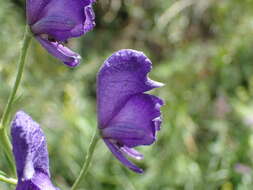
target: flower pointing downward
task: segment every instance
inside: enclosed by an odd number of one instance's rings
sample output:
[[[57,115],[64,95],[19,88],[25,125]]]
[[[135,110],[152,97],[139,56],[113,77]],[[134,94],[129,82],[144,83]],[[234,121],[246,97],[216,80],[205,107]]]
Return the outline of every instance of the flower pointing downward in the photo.
[[[32,120],[32,118],[22,111],[18,111],[12,123],[11,132],[14,156],[15,158],[18,178],[18,182],[16,190],[59,190],[58,188],[54,187],[50,180],[49,163],[48,153],[47,149],[46,140],[44,135],[38,123]]]
[[[96,0],[27,0],[26,10],[28,23],[30,26],[31,30],[35,37],[47,51],[70,67],[74,67],[78,65],[81,58],[78,54],[74,52],[67,48],[64,44],[69,38],[78,37],[84,34],[93,29],[95,25],[94,21],[95,17],[92,7],[92,5]]]
[[[151,62],[143,53],[133,50],[128,49],[124,50],[120,50],[107,59],[101,68],[97,76],[97,97],[98,123],[100,132],[103,139],[106,144],[117,159],[130,169],[138,173],[142,173],[143,171],[125,157],[129,156],[136,159],[141,159],[144,157],[133,148],[140,145],[151,145],[156,139],[156,131],[159,130],[162,121],[161,117],[160,108],[163,104],[162,100],[155,96],[143,93],[149,90],[163,86],[164,84],[150,80],[147,76],[151,69]]]

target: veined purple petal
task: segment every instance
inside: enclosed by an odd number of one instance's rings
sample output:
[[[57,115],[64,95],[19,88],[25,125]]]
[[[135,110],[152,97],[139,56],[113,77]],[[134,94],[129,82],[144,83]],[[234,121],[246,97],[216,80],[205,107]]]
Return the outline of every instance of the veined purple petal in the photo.
[[[50,180],[49,163],[48,154],[45,136],[39,126],[39,124],[32,120],[32,118],[22,111],[18,111],[12,123],[11,131],[13,150],[14,155],[16,163],[17,172],[18,178],[18,184],[16,190],[58,190],[52,184]]]
[[[109,140],[104,139],[104,141],[109,148],[110,150],[117,159],[124,165],[135,172],[139,173],[143,173],[143,170],[128,160],[122,152],[120,148],[120,147],[113,143]]]
[[[146,94],[139,94],[137,95],[133,95],[126,103],[122,108],[117,115],[116,114],[110,122],[109,122],[107,127],[101,129],[101,133],[103,138],[116,140],[120,144],[125,145],[130,148],[140,145],[150,145],[155,141],[156,131],[158,127],[156,122],[153,121],[161,118],[160,108],[163,104],[162,100],[154,96]]]
[[[151,80],[147,76],[151,69],[151,61],[141,52],[133,50],[127,49],[125,50],[121,50],[115,53],[105,61],[104,65],[101,68],[97,76],[97,88],[98,104],[97,108],[98,112],[98,118],[99,126],[101,129],[106,127],[113,118],[120,110],[125,104],[132,95],[145,92],[150,90],[154,88],[161,87],[163,83],[159,83]]]
[[[36,38],[47,51],[58,59],[61,60],[65,64],[71,67],[75,67],[76,66],[80,63],[80,59],[81,59],[80,55],[70,50],[70,49],[63,45],[57,42],[50,42],[50,41],[39,36],[36,37]]]
[[[35,173],[35,169],[39,169],[42,172],[49,176],[49,164],[47,148],[46,141],[45,137],[39,126],[39,124],[33,121],[32,118],[22,111],[18,111],[12,123],[11,134],[12,137],[13,151],[15,157],[18,177],[24,179],[31,179]]]

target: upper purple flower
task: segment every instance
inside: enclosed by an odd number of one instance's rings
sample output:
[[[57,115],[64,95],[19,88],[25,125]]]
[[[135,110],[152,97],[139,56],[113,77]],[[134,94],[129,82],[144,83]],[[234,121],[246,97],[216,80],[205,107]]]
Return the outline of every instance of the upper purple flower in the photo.
[[[98,86],[97,87],[97,104],[99,130],[104,141],[116,158],[129,168],[135,172],[142,173],[143,171],[127,159],[126,156],[132,157],[136,159],[141,159],[144,157],[132,147],[141,145],[150,145],[156,140],[156,131],[160,129],[161,119],[160,107],[163,105],[163,101],[155,96],[143,93],[154,88],[160,87],[164,84],[150,80],[147,76],[151,69],[152,62],[141,52],[127,49],[125,50],[121,50],[115,53],[105,61],[98,74],[97,79]]]
[[[36,38],[47,51],[70,67],[78,66],[80,60],[80,56],[63,45],[68,39],[74,37],[78,37],[93,29],[95,25],[94,21],[95,17],[92,7],[92,5],[96,0],[27,0],[26,10],[27,12],[27,19],[32,31]]]
[[[60,190],[53,186],[50,179],[49,165],[49,161],[47,148],[46,141],[45,137],[40,127],[32,118],[22,111],[18,111],[12,123],[11,132],[13,148],[13,151],[16,163],[18,180],[18,184],[15,190]]]

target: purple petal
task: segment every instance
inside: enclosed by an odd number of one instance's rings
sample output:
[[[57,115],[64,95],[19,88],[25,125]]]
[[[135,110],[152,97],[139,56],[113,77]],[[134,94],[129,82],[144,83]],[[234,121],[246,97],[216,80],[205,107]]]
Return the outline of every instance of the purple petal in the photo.
[[[30,25],[37,21],[40,15],[40,14],[45,6],[52,0],[27,0],[26,3],[26,12],[27,16],[28,24],[30,24]]]
[[[36,38],[47,51],[58,59],[62,61],[65,64],[71,67],[75,67],[76,66],[80,63],[80,59],[81,59],[80,55],[70,50],[70,49],[63,45],[57,42],[51,42],[48,40],[38,36]]]
[[[89,31],[96,25],[94,21],[95,17],[92,7],[92,3],[95,1],[87,0],[51,0],[44,8],[40,15],[40,19],[30,27],[35,35],[46,34],[58,41],[66,41],[68,38],[80,36]]]
[[[49,176],[49,164],[47,148],[45,136],[39,126],[39,124],[33,121],[32,118],[22,111],[18,111],[12,123],[11,134],[12,137],[13,151],[16,162],[18,178],[21,179],[31,179],[34,174],[35,174],[35,170],[39,170]]]
[[[22,111],[17,112],[13,121],[12,122],[11,133],[12,139],[13,151],[16,163],[17,172],[18,178],[18,184],[16,190],[58,190],[52,184],[50,180],[49,165],[48,153],[47,148],[45,136],[40,128],[39,124],[32,120],[32,118]]]
[[[98,116],[99,126],[101,129],[106,127],[113,118],[122,108],[128,100],[132,95],[145,92],[150,90],[154,88],[161,87],[163,84],[150,80],[147,76],[151,69],[151,61],[141,52],[133,50],[127,49],[125,50],[121,50],[115,53],[105,61],[97,76],[97,86],[98,106],[97,108],[98,112]]]
[[[154,96],[146,94],[139,94],[133,96],[128,100],[124,106],[114,118],[110,121],[107,127],[102,129],[101,130],[102,137],[105,138],[114,140],[121,145],[124,145],[128,147],[133,147],[141,145],[150,145],[155,141],[156,131],[159,127],[158,126],[157,120],[161,121],[161,117],[160,108],[163,104],[162,100]]]
[[[70,36],[69,31],[73,29],[76,25],[76,23],[70,18],[63,16],[47,16],[49,17],[44,17],[37,22],[33,25],[31,26],[32,32],[36,34],[36,35],[45,34],[52,36],[55,36],[53,37],[55,40],[59,40],[63,41],[65,40]]]
[[[143,173],[143,170],[140,168],[139,168],[127,159],[123,153],[122,152],[120,148],[121,147],[119,147],[115,144],[111,142],[109,141],[111,140],[108,140],[104,139],[104,141],[109,148],[110,150],[119,161],[124,165],[135,172],[139,173]]]

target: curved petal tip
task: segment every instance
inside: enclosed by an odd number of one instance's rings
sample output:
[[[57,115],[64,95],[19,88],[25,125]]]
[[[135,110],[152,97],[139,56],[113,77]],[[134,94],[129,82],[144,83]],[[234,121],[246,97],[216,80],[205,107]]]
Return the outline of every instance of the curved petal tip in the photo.
[[[36,36],[36,38],[47,51],[55,57],[60,60],[65,64],[70,67],[75,67],[80,64],[80,62],[81,56],[78,54],[74,52],[62,44],[58,42],[54,41],[52,42],[47,39],[45,39],[40,36]]]
[[[115,157],[124,165],[133,171],[137,173],[143,173],[143,171],[142,169],[138,167],[127,159],[123,153],[129,152],[126,154],[130,156],[133,155],[133,154],[137,155],[138,154],[137,158],[138,156],[139,158],[140,154],[136,152],[138,151],[133,151],[133,149],[125,149],[123,152],[120,147],[106,139],[104,139],[105,144],[106,144]],[[131,151],[131,154],[132,155],[130,155],[130,154]]]

